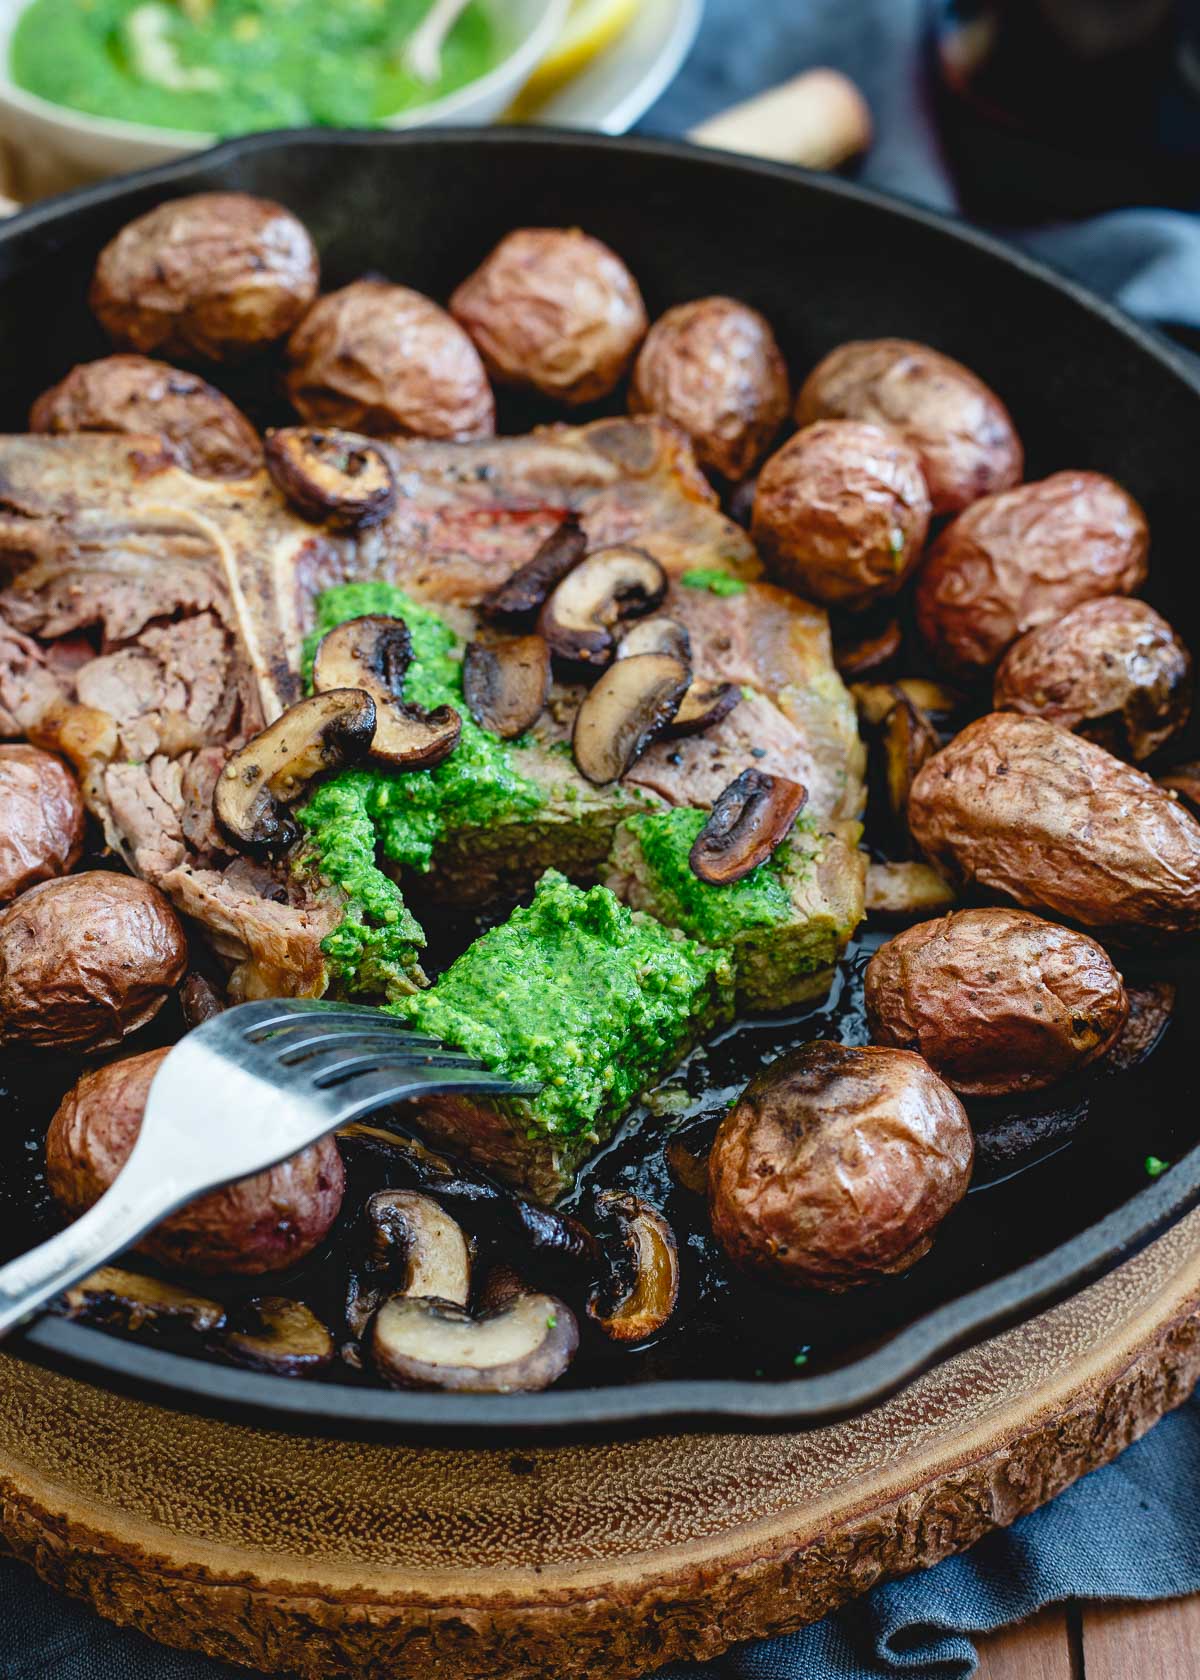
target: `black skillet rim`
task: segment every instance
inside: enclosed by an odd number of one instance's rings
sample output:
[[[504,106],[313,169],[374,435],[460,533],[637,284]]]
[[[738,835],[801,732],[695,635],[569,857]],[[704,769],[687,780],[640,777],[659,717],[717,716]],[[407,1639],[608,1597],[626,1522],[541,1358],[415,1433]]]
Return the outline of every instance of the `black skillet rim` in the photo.
[[[1199,1146],[1097,1223],[1036,1260],[917,1319],[863,1357],[826,1374],[770,1382],[739,1379],[680,1379],[510,1396],[480,1396],[398,1392],[265,1376],[131,1342],[84,1325],[49,1316],[24,1329],[11,1345],[34,1359],[151,1393],[162,1402],[254,1416],[256,1423],[364,1434],[410,1430],[443,1434],[484,1427],[496,1435],[662,1426],[669,1419],[728,1426],[814,1425],[853,1413],[881,1400],[957,1347],[1031,1315],[1126,1260],[1200,1202]],[[1058,292],[1121,334],[1200,397],[1200,376],[1182,352],[1079,284],[997,239],[953,218],[833,176],[704,150],[684,142],[502,127],[490,129],[287,131],[244,137],[182,159],[77,189],[20,212],[0,227],[0,247],[53,225],[79,207],[103,203],[147,187],[186,184],[198,169],[259,152],[302,147],[435,148],[462,144],[521,150],[564,148],[592,154],[614,150],[801,185],[815,193],[847,198],[956,240]]]

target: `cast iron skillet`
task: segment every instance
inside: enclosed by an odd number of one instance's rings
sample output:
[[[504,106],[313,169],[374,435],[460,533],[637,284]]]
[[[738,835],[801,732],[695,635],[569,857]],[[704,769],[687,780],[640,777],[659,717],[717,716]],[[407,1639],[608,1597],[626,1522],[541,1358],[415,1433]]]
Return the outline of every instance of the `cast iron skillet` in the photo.
[[[793,371],[803,373],[831,346],[849,338],[890,335],[926,340],[966,362],[1002,393],[1019,422],[1032,479],[1061,466],[1100,468],[1119,478],[1147,508],[1153,539],[1151,595],[1193,648],[1200,648],[1195,554],[1195,438],[1200,432],[1200,381],[1182,356],[1083,290],[961,225],[827,177],[717,156],[676,144],[499,130],[404,134],[302,133],[254,137],[33,208],[0,231],[0,425],[22,430],[30,400],[74,363],[106,351],[84,303],[95,252],[127,220],[170,195],[234,187],[281,200],[306,220],[322,252],[326,288],[375,269],[443,298],[502,234],[517,224],[580,225],[611,243],[632,266],[654,315],[671,303],[713,292],[730,292],[759,306],[775,324]],[[1200,1154],[1195,1131],[1172,1129],[1185,1066],[1186,1049],[1129,1114],[1110,1116],[1106,1146],[1119,1172],[1094,1223],[1085,1194],[1074,1223],[1054,1223],[1071,1194],[1072,1167],[1031,1200],[1030,1222],[1048,1225],[1005,1273],[1004,1257],[955,1279],[879,1334],[866,1335],[840,1359],[796,1377],[790,1358],[758,1378],[719,1356],[686,1378],[616,1364],[608,1382],[510,1398],[393,1393],[330,1382],[287,1381],[234,1370],[48,1317],[26,1332],[20,1345],[30,1356],[84,1367],[108,1384],[151,1385],[173,1403],[237,1409],[264,1420],[349,1433],[375,1428],[484,1430],[635,1427],[673,1418],[797,1423],[844,1414],[876,1400],[954,1346],[1032,1311],[1117,1263],[1200,1200]],[[1149,1184],[1136,1164],[1152,1148],[1171,1154],[1172,1170]],[[803,1327],[781,1323],[780,1336],[805,1337]],[[1022,1189],[1004,1192],[1021,1213]]]

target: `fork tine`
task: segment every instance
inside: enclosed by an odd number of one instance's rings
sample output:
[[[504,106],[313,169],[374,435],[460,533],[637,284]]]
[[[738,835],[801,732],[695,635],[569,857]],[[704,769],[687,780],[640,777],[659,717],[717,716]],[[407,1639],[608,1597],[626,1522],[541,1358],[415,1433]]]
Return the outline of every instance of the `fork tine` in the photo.
[[[348,1047],[339,1052],[313,1058],[297,1071],[308,1078],[320,1091],[335,1086],[350,1075],[375,1069],[411,1081],[422,1081],[427,1073],[458,1080],[473,1079],[488,1072],[483,1063],[465,1058],[433,1058],[411,1063],[398,1059],[384,1058],[375,1050],[357,1052]]]
[[[375,1045],[392,1053],[416,1059],[427,1053],[443,1053],[446,1047],[437,1039],[379,1027],[352,1028],[335,1024],[331,1027],[326,1025],[307,1024],[298,1031],[274,1034],[262,1047],[267,1054],[273,1055],[280,1064],[287,1066],[316,1051],[332,1046],[349,1048],[356,1046]]]
[[[312,1004],[320,1000],[285,1000],[262,1006],[240,1006],[238,1020],[231,1024],[251,1041],[258,1041],[267,1035],[341,1027],[373,1028],[391,1031],[397,1035],[433,1043],[438,1042],[407,1027],[397,1018],[389,1015],[380,1008],[348,1005],[327,1005],[320,1009],[310,1008],[300,1011],[282,1005],[301,1003]],[[240,1008],[256,1008],[255,1016],[241,1016]]]
[[[407,1069],[402,1071],[382,1070],[357,1074],[346,1079],[333,1093],[339,1100],[340,1125],[387,1104],[425,1096],[459,1092],[469,1095],[532,1096],[542,1088],[536,1084],[517,1084],[494,1074],[464,1074],[446,1070]]]

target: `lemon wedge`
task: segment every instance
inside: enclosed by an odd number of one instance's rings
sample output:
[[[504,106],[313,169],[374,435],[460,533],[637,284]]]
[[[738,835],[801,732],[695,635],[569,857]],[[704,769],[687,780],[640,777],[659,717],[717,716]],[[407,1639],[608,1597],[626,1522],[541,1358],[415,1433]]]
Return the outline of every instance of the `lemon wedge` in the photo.
[[[562,31],[547,56],[539,65],[517,99],[515,109],[521,111],[533,108],[559,89],[616,40],[631,24],[639,8],[640,0],[574,0]]]

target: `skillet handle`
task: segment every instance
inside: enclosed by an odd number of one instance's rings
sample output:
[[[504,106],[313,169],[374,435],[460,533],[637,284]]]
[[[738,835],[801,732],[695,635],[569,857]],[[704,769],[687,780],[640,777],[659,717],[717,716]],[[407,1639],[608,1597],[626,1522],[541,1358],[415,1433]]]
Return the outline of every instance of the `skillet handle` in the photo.
[[[745,155],[823,170],[833,169],[869,147],[873,135],[870,109],[855,83],[833,69],[814,69],[709,119],[691,130],[687,137],[698,144]]]

